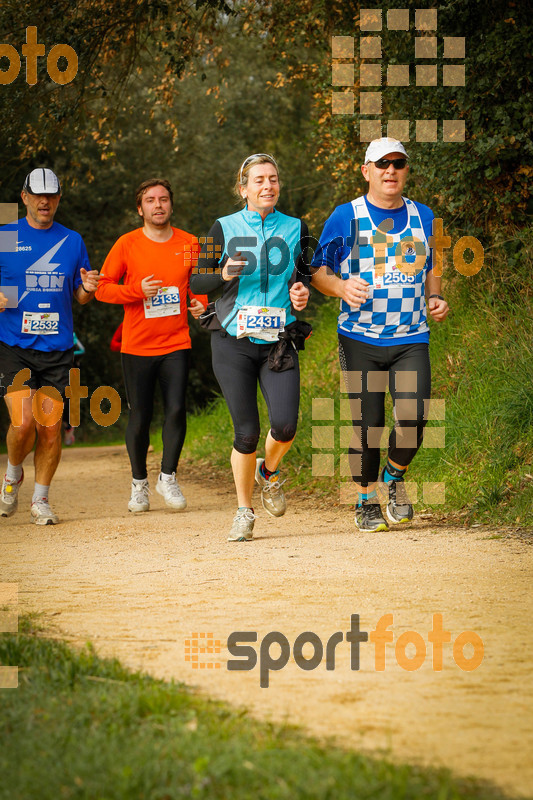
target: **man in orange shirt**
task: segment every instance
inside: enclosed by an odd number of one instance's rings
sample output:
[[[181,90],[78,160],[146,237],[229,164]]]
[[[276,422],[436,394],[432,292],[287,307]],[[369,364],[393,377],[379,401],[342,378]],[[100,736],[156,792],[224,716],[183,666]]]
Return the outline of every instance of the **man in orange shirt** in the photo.
[[[190,274],[196,263],[199,247],[195,236],[170,225],[173,206],[173,194],[169,182],[163,179],[150,179],[139,185],[136,194],[137,210],[143,221],[143,226],[120,237],[109,253],[103,266],[96,298],[104,302],[125,304],[121,351],[127,399],[130,413],[126,434],[126,443],[132,469],[132,489],[128,509],[133,512],[148,511],[150,506],[146,462],[156,383],[160,383],[164,407],[164,420],[162,432],[163,454],[156,490],[170,507],[178,510],[186,508],[186,501],[176,479],[176,470],[186,434],[185,398],[191,343],[187,318],[187,296],[191,299],[188,308],[195,318],[202,314],[207,304],[206,296],[194,296],[189,289]]]

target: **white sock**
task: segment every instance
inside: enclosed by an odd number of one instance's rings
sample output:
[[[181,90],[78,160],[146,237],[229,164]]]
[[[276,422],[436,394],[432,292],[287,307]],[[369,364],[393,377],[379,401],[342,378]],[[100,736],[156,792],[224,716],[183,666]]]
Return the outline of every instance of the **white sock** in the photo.
[[[160,476],[162,480],[169,482],[173,480],[175,473],[168,474],[163,472],[160,472]]]
[[[49,486],[39,484],[36,482],[34,486],[34,490],[32,498],[32,503],[44,499],[48,502]]]
[[[6,476],[10,481],[14,482],[18,482],[22,474],[22,464],[16,466],[11,463],[8,458],[7,465]]]
[[[132,478],[132,483],[137,486],[141,486],[145,484],[148,480],[147,478],[143,479],[138,479]]]

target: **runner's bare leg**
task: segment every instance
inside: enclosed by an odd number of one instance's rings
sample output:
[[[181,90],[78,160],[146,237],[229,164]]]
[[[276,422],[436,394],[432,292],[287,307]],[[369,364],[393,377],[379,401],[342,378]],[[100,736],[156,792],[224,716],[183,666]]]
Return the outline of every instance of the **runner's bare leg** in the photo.
[[[252,508],[252,497],[255,481],[256,453],[248,454],[241,453],[233,449],[231,456],[231,462],[239,507]]]
[[[265,446],[265,465],[268,470],[274,472],[277,468],[283,457],[287,453],[295,439],[285,442],[278,441],[273,438],[270,431],[269,432],[266,437]]]
[[[32,411],[32,400],[35,390],[31,390],[30,396],[26,396],[28,389],[18,392],[9,393],[4,397],[10,417],[11,423],[8,429],[6,440],[9,462],[15,466],[22,464],[25,458],[32,449],[35,441],[35,422]]]

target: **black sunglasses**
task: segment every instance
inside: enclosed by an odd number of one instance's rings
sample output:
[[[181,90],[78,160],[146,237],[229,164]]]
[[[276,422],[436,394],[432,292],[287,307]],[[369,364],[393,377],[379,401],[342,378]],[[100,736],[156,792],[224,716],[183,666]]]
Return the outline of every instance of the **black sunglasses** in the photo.
[[[374,162],[376,167],[380,169],[387,169],[391,163],[395,169],[400,170],[405,168],[407,163],[407,159],[403,158],[393,159],[382,158]]]

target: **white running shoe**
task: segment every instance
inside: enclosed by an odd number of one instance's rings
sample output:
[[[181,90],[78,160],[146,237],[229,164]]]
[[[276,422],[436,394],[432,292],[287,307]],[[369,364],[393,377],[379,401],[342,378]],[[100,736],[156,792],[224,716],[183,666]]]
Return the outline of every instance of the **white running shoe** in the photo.
[[[251,508],[239,508],[236,514],[228,537],[228,541],[250,541],[253,537],[253,532],[255,516]]]
[[[18,505],[18,492],[24,479],[24,472],[23,470],[19,481],[13,481],[7,478],[7,475],[4,475],[1,491],[0,500],[0,516],[7,517],[11,516],[16,512]]]
[[[128,510],[134,513],[144,512],[149,511],[150,507],[149,496],[149,483],[147,478],[140,483],[132,482],[131,495],[130,501],[128,503]]]
[[[59,524],[59,518],[51,509],[48,499],[43,497],[38,499],[31,504],[31,518],[34,523],[40,525]]]
[[[156,491],[164,498],[166,505],[176,510],[182,510],[186,508],[187,502],[176,479],[176,474],[174,471],[170,478],[164,477],[162,473],[159,474],[158,480],[156,486]]]
[[[281,487],[286,481],[279,482],[279,471],[275,471],[268,480],[261,474],[261,467],[264,462],[263,458],[256,458],[256,466],[255,479],[261,488],[261,498],[263,507],[271,516],[278,517],[286,513],[286,500]]]

